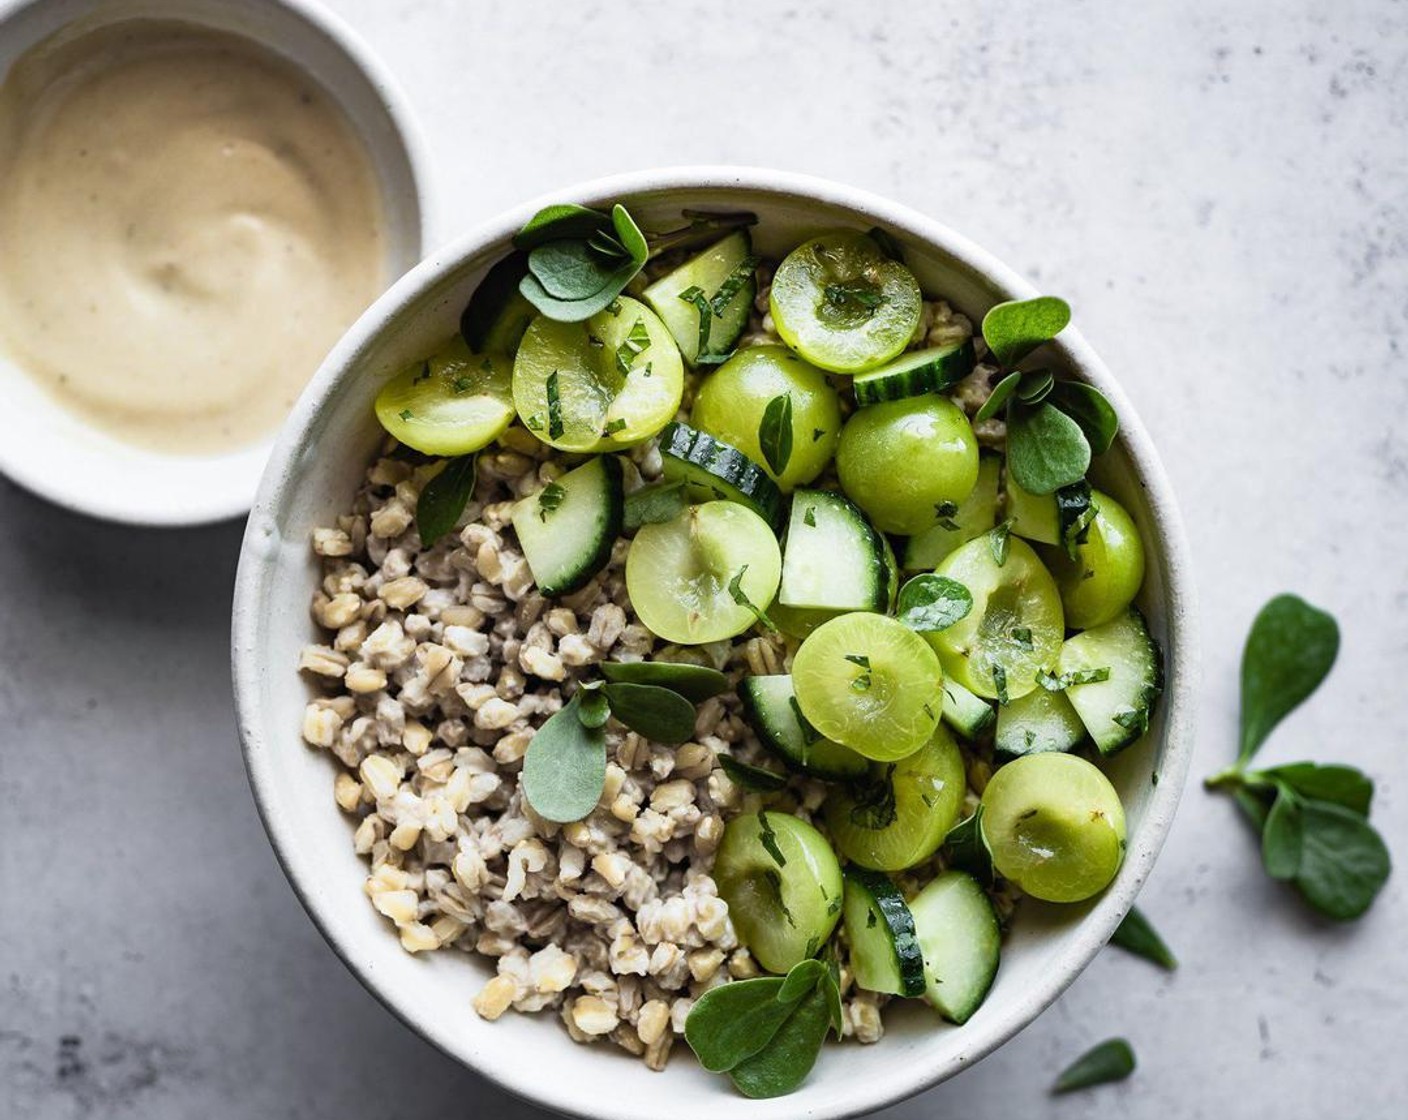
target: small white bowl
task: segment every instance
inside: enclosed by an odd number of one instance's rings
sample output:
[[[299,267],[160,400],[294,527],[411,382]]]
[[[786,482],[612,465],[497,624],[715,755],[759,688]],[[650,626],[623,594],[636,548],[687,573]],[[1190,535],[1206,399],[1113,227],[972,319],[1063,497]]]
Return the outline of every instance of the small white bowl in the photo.
[[[400,88],[369,48],[339,20],[307,0],[26,0],[0,5],[0,78],[19,56],[54,33],[76,24],[94,27],[134,17],[176,20],[242,35],[279,54],[313,77],[341,106],[366,145],[379,179],[386,210],[387,249],[382,282],[387,285],[420,260],[434,227],[429,185],[432,181],[428,156]],[[214,456],[161,454],[125,443],[93,427],[57,402],[28,374],[0,353],[0,472],[54,503],[107,520],[152,526],[196,525],[234,517],[248,511],[273,441],[273,434],[253,446]]]
[[[936,222],[865,192],[809,178],[750,169],[688,168],[632,174],[566,189],[501,216],[432,256],[377,302],[341,341],[305,392],[279,438],[246,531],[234,602],[232,655],[238,718],[251,784],[273,845],[296,892],[325,937],[367,987],[407,1024],[453,1057],[514,1093],[560,1112],[613,1120],[656,1120],[663,1115],[767,1120],[857,1116],[909,1096],[961,1071],[1009,1039],[1055,999],[1100,950],[1133,901],[1166,837],[1184,781],[1192,746],[1192,689],[1197,677],[1192,583],[1178,510],[1153,446],[1118,384],[1075,329],[1066,330],[1055,348],[1063,367],[1107,393],[1122,420],[1121,440],[1099,465],[1098,481],[1129,507],[1148,546],[1148,573],[1141,601],[1169,662],[1167,687],[1147,740],[1108,767],[1125,803],[1129,830],[1128,858],[1112,886],[1096,900],[1077,907],[1022,903],[989,999],[964,1027],[949,1026],[918,1002],[887,1009],[885,1038],[876,1046],[828,1045],[808,1081],[794,1095],[767,1101],[745,1101],[720,1077],[701,1071],[683,1043],[663,1074],[603,1045],[589,1048],[571,1042],[555,1015],[507,1015],[493,1024],[476,1018],[470,1000],[491,973],[487,962],[455,951],[410,956],[361,891],[367,869],[352,849],[351,826],[331,801],[332,762],[300,741],[301,714],[311,694],[295,672],[300,646],[316,638],[308,606],[318,578],[309,533],[346,509],[382,436],[371,411],[374,395],[388,373],[452,332],[468,296],[523,222],[546,202],[604,203],[623,199],[646,227],[668,228],[683,207],[753,210],[761,220],[756,236],[763,253],[776,253],[827,227],[883,225],[898,237],[926,292],[944,295],[976,320],[994,301],[1036,294],[1029,284],[979,248]]]

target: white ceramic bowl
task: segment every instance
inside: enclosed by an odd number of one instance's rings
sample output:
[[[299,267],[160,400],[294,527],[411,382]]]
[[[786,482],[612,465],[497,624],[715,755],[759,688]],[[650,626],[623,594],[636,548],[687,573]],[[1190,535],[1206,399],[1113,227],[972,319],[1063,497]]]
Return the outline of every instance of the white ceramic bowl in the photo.
[[[1191,581],[1179,517],[1159,458],[1121,388],[1075,329],[1064,332],[1058,350],[1063,366],[1108,394],[1122,419],[1122,438],[1099,465],[1098,480],[1130,508],[1148,545],[1149,565],[1142,602],[1168,659],[1168,684],[1147,740],[1108,768],[1127,806],[1129,856],[1111,888],[1090,904],[1064,907],[1025,902],[1007,942],[995,986],[984,1005],[964,1028],[951,1027],[918,1003],[886,1011],[887,1034],[878,1046],[830,1045],[800,1092],[772,1101],[744,1101],[721,1078],[699,1070],[682,1043],[665,1073],[650,1073],[637,1058],[572,1043],[555,1016],[507,1015],[494,1024],[476,1018],[469,1001],[490,974],[487,963],[457,952],[409,956],[361,892],[366,868],[352,850],[350,824],[331,802],[332,762],[300,741],[301,716],[310,692],[295,670],[300,647],[315,637],[308,606],[318,573],[308,546],[310,531],[346,508],[381,437],[370,407],[386,374],[452,332],[469,294],[521,224],[545,202],[624,200],[644,225],[668,228],[683,207],[749,209],[760,215],[757,240],[763,252],[778,252],[827,227],[883,225],[899,238],[927,293],[942,294],[975,319],[996,300],[1035,294],[1031,286],[979,248],[932,220],[866,193],[826,182],[758,170],[695,168],[633,174],[564,190],[503,215],[434,255],[390,290],[341,341],[298,403],[277,444],[247,528],[234,602],[233,661],[239,723],[251,782],[271,840],[296,891],[331,945],[387,1007],[444,1051],[516,1094],[562,1112],[620,1120],[657,1120],[661,1115],[764,1118],[847,1117],[897,1101],[953,1075],[1005,1042],[1053,1001],[1099,951],[1133,901],[1165,838],[1182,788],[1191,749],[1191,688],[1197,676]]]
[[[27,0],[7,4],[0,0],[0,77],[22,53],[56,32],[74,25],[98,26],[132,17],[173,19],[239,34],[275,51],[312,76],[341,106],[367,146],[385,199],[387,232],[383,285],[389,284],[422,258],[434,218],[427,188],[432,180],[426,152],[400,89],[373,53],[339,21],[308,0]],[[249,509],[274,437],[232,452],[204,457],[156,453],[119,441],[62,407],[31,377],[0,353],[0,472],[59,505],[109,520],[152,526],[201,524],[238,516]]]

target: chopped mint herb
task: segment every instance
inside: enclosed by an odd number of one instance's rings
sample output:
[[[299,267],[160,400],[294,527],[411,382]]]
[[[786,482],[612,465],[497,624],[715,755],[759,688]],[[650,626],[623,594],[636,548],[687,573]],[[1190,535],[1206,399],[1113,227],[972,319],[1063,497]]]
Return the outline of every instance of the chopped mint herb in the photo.
[[[559,438],[564,434],[565,428],[562,413],[562,408],[559,389],[559,372],[555,370],[548,377],[546,383],[546,389],[549,417],[548,431],[550,440]]]
[[[761,259],[755,256],[748,256],[736,267],[724,281],[709,302],[710,308],[714,316],[721,317],[738,292],[750,281]]]
[[[815,511],[814,507],[808,506],[804,512],[803,520],[805,525],[812,527],[816,527]]]
[[[539,514],[540,518],[545,523],[549,514],[557,510],[566,496],[566,489],[557,482],[549,482],[538,495]]]
[[[1110,679],[1112,670],[1108,667],[1097,667],[1087,669],[1077,670],[1058,675],[1044,670],[1038,671],[1037,682],[1043,689],[1053,692],[1059,692],[1071,686],[1102,682]]]
[[[958,505],[950,500],[935,505],[935,509],[938,525],[945,530],[952,532],[960,531],[960,526],[954,519],[959,509]]]
[[[698,312],[699,318],[697,353],[701,356],[707,353],[713,313],[708,299],[703,289],[697,285],[692,285],[679,294],[679,298],[695,307]]]
[[[779,868],[786,866],[787,861],[779,846],[776,833],[767,817],[766,812],[760,810],[757,814],[760,831],[759,841]]]
[[[868,670],[872,667],[868,656],[857,654],[847,654],[844,659],[851,663]]]
[[[783,393],[771,399],[766,406],[759,426],[758,435],[759,444],[766,463],[774,476],[779,476],[785,472],[791,457],[793,446],[793,405],[790,393]]]
[[[623,375],[630,373],[634,359],[650,346],[650,336],[642,318],[638,319],[627,336],[617,348],[615,356],[617,367]]]
[[[813,443],[817,442],[826,434],[824,429],[815,428],[817,429],[813,429],[812,437]]]
[[[1005,565],[1009,550],[1012,519],[1007,519],[989,532],[988,537],[990,549],[995,563],[1000,567]]]
[[[999,665],[992,665],[992,674],[994,686],[999,704],[1005,705],[1009,703],[1009,695],[1007,685],[1007,677],[1005,669]]]
[[[857,827],[875,830],[883,830],[893,823],[897,815],[896,799],[892,779],[896,766],[892,763],[887,765],[882,776],[855,787],[853,794],[853,803],[849,815],[851,822]]]
[[[1020,647],[1029,651],[1034,648],[1032,632],[1030,628],[1022,627],[1014,627],[1009,632],[1012,641]]]
[[[845,660],[860,667],[864,671],[856,676],[851,682],[851,688],[858,692],[864,692],[869,690],[873,683],[871,671],[871,665],[868,656],[855,654],[846,654]]]
[[[528,417],[525,421],[526,427],[533,431],[541,431],[544,425],[541,415],[535,414]]]
[[[776,632],[777,628],[764,611],[751,602],[742,587],[742,580],[749,566],[745,562],[729,583],[727,589],[736,604],[746,607],[763,626],[770,631]]]
[[[627,426],[627,421],[623,418],[619,417],[608,422],[603,429],[603,438],[609,438],[617,432],[624,430]]]
[[[411,409],[406,408],[401,410],[398,415],[402,421],[408,421],[412,419],[414,414]]]
[[[1148,730],[1148,708],[1142,710],[1124,709],[1114,714],[1112,718],[1116,723],[1128,730],[1141,734]]]

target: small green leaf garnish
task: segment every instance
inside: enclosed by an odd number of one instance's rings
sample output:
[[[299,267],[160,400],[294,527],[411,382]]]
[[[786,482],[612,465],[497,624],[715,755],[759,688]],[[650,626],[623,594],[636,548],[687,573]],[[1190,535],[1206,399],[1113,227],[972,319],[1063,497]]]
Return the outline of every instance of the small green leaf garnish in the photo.
[[[1152,925],[1137,907],[1132,907],[1111,937],[1111,943],[1131,953],[1145,958],[1167,970],[1174,970],[1177,966],[1177,960]]]
[[[399,418],[404,421],[408,421],[413,418],[414,414],[410,408],[403,408],[398,414]]]
[[[623,527],[626,531],[634,531],[644,524],[663,523],[673,520],[688,504],[683,482],[661,482],[644,487],[627,495],[624,502]]]
[[[1036,678],[1038,685],[1047,691],[1056,692],[1063,691],[1070,686],[1107,681],[1111,676],[1111,667],[1095,667],[1087,669],[1075,670],[1058,675],[1045,670],[1038,671]]]
[[[816,527],[815,507],[809,506],[804,510],[803,523],[809,527]]]
[[[1033,407],[1018,404],[1008,410],[1007,459],[1008,469],[1021,487],[1032,494],[1045,495],[1082,480],[1090,465],[1091,447],[1079,425],[1048,401]]]
[[[549,438],[556,439],[563,435],[565,430],[559,386],[559,372],[554,370],[547,377],[545,386],[549,417],[548,426]]]
[[[767,817],[766,812],[760,810],[757,814],[760,830],[760,842],[779,869],[785,867],[787,862],[778,844],[776,833]]]
[[[1023,373],[1016,391],[1017,398],[1026,404],[1033,405],[1039,403],[1049,395],[1054,385],[1054,377],[1051,371],[1043,369]]]
[[[603,428],[602,433],[603,438],[610,438],[616,433],[625,429],[628,425],[626,419],[618,417],[607,422]]]
[[[1023,627],[1014,627],[1009,632],[1009,636],[1013,643],[1017,645],[1021,648],[1029,651],[1033,649],[1033,638],[1031,629]]]
[[[767,1044],[791,1013],[793,1005],[780,1001],[777,996],[785,980],[780,976],[729,982],[709,990],[695,1002],[686,1021],[685,1038],[703,1067],[710,1072],[724,1073],[755,1054]]]
[[[1008,368],[1020,361],[1039,346],[1055,337],[1069,324],[1071,313],[1069,305],[1058,297],[1042,296],[1031,299],[1005,302],[993,306],[983,318],[981,332],[994,358],[1001,367]]]
[[[729,678],[723,673],[710,667],[686,663],[661,661],[619,662],[609,661],[600,663],[599,668],[608,681],[614,682],[653,685],[676,693],[692,703],[698,703],[730,690]]]
[[[1009,701],[1006,670],[1000,665],[994,664],[991,669],[995,691],[999,705],[1007,705]]]
[[[443,468],[425,484],[418,498],[416,508],[416,526],[423,545],[428,548],[446,534],[453,530],[474,491],[476,479],[476,455],[470,454],[448,460]]]
[[[1373,792],[1373,782],[1353,767],[1300,762],[1258,771],[1247,768],[1271,731],[1319,686],[1337,658],[1339,631],[1333,617],[1292,595],[1281,595],[1268,602],[1255,619],[1243,653],[1240,749],[1234,765],[1204,780],[1208,789],[1228,789],[1260,835],[1263,863],[1270,876],[1293,882],[1308,905],[1336,921],[1356,919],[1371,906],[1391,872],[1391,858],[1383,840],[1367,819]]]
[[[1109,449],[1119,431],[1119,421],[1113,407],[1101,392],[1092,386],[1083,383],[1063,380],[1056,382],[1050,391],[1049,401],[1079,425],[1095,455],[1104,454]]]
[[[759,426],[758,437],[763,457],[774,476],[780,476],[786,469],[791,457],[793,446],[793,405],[790,393],[784,393],[772,398],[766,406]]]
[[[606,697],[601,693],[599,681],[581,685],[578,694],[578,716],[583,726],[589,729],[603,728],[610,716],[610,707]]]
[[[775,792],[785,787],[787,783],[787,776],[745,763],[727,754],[721,754],[716,757],[720,767],[731,781],[742,788],[755,792]]]
[[[973,609],[973,598],[968,588],[958,581],[934,574],[921,574],[910,579],[899,590],[896,609],[898,621],[918,633],[938,633],[966,617]]]
[[[1000,567],[1005,565],[1009,551],[1011,528],[1013,523],[1011,519],[1007,519],[988,532],[988,542],[994,562]]]
[[[567,495],[566,489],[557,482],[550,482],[538,493],[538,503],[540,520],[546,522],[549,514],[557,510]]]
[[[713,315],[717,317],[722,317],[735,296],[752,279],[760,261],[759,257],[750,255],[744,258],[726,278],[708,302]]]
[[[777,628],[765,612],[751,601],[743,590],[742,581],[749,566],[746,562],[732,578],[727,586],[730,595],[735,603],[748,609],[754,616],[756,620],[771,632],[776,632]]]
[[[671,745],[687,742],[693,736],[696,713],[693,704],[675,691],[657,685],[614,681],[604,685],[601,690],[610,706],[612,715],[632,730],[650,740]]]
[[[1135,1069],[1136,1063],[1134,1053],[1126,1040],[1116,1038],[1105,1041],[1084,1054],[1061,1073],[1053,1087],[1053,1093],[1065,1093],[1127,1078]]]
[[[871,666],[868,656],[859,654],[848,654],[843,656],[846,661],[868,670]]]
[[[615,357],[618,370],[624,375],[630,374],[634,359],[650,346],[650,334],[642,319],[637,319],[627,336],[617,348]]]
[[[702,288],[697,285],[693,285],[680,292],[678,298],[694,306],[697,310],[699,318],[699,331],[697,345],[697,353],[702,356],[707,353],[709,336],[711,329],[713,312],[708,297]]]
[[[520,787],[529,804],[538,815],[550,821],[565,823],[582,819],[594,810],[604,787],[606,768],[605,738],[601,728],[588,728],[579,717],[580,699],[575,694],[572,700],[537,729],[529,743],[520,777]]]
[[[986,401],[982,404],[973,417],[973,423],[976,425],[992,418],[1004,407],[1009,399],[1015,392],[1022,378],[1021,373],[1013,372],[1004,377],[995,385]]]
[[[897,804],[892,778],[896,766],[892,763],[886,765],[883,775],[873,776],[853,788],[853,802],[849,814],[850,821],[857,827],[881,831],[892,823],[897,817]]]

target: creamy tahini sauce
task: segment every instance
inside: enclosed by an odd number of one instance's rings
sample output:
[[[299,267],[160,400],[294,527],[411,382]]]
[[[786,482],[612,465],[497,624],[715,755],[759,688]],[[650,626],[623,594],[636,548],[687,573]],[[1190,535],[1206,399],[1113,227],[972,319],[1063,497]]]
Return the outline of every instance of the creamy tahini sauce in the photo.
[[[141,19],[42,44],[15,63],[0,89],[0,348],[89,422],[131,443],[169,452],[217,453],[254,442],[274,430],[332,343],[384,286],[383,203],[370,157],[339,106],[284,60],[249,40],[183,24]]]

